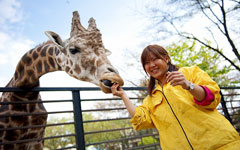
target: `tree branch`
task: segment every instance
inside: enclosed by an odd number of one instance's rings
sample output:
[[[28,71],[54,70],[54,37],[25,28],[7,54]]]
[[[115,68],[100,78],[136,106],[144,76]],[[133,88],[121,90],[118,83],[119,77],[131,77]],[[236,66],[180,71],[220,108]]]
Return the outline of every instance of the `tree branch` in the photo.
[[[235,45],[232,40],[229,34],[227,26],[226,15],[224,7],[224,1],[222,0],[222,5],[221,9],[223,17],[223,26],[225,31],[225,35],[232,48],[232,50],[237,57],[240,62],[240,54],[238,52],[237,47],[236,49]]]
[[[206,15],[208,14],[204,11],[204,8],[199,1],[197,1],[199,6],[200,6],[201,10],[206,17],[214,24],[215,24],[220,31],[221,33],[225,35],[224,31],[222,30],[218,23],[217,23],[208,16],[210,15]],[[219,20],[219,18],[214,14],[212,15],[216,16],[217,20],[221,23],[219,24],[223,24],[221,20]],[[210,6],[207,8],[210,9]]]
[[[236,64],[235,66],[235,63],[228,58],[218,49],[212,47],[205,43],[199,39],[192,35],[192,37],[188,36],[186,36],[182,34],[181,36],[182,36],[188,39],[192,39],[197,41],[203,45],[211,49],[219,54],[233,66],[239,71],[240,71],[240,66],[239,68]]]

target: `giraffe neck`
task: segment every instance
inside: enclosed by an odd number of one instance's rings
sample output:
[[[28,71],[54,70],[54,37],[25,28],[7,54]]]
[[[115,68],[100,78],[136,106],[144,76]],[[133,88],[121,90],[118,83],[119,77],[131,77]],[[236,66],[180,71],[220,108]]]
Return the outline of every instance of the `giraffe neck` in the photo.
[[[39,86],[39,78],[46,73],[55,71],[62,70],[60,66],[58,64],[56,58],[59,53],[59,49],[53,44],[48,42],[46,43],[41,45],[31,50],[24,55],[19,62],[16,68],[16,70],[13,79],[12,77],[11,85],[8,85],[14,87],[31,88]]]

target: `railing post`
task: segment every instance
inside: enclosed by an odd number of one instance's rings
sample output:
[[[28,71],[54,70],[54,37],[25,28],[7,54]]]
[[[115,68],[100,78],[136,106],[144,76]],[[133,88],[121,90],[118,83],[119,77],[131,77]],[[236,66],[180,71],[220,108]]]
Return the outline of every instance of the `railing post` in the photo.
[[[77,146],[77,150],[85,150],[85,142],[84,135],[83,122],[81,106],[80,93],[80,91],[76,90],[74,90],[73,92],[72,90],[73,102],[74,118],[75,126],[76,142]]]
[[[226,103],[223,96],[222,92],[220,91],[221,98],[221,102],[223,113],[224,111],[224,116],[229,120],[231,124],[233,124],[232,121],[231,117],[230,116],[227,108]]]

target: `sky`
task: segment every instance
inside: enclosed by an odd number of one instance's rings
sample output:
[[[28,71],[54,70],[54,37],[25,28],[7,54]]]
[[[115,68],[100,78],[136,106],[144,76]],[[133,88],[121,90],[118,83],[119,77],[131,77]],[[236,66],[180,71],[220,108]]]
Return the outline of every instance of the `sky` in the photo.
[[[140,51],[144,48],[142,43],[146,40],[141,34],[144,24],[144,19],[140,18],[136,15],[135,10],[141,8],[144,4],[144,0],[80,0],[4,0],[0,0],[0,87],[5,87],[12,77],[15,71],[16,66],[21,57],[28,51],[38,45],[48,40],[47,36],[43,33],[46,31],[52,31],[60,35],[63,40],[69,38],[71,26],[72,14],[73,10],[79,12],[81,22],[84,27],[88,27],[88,21],[92,16],[95,20],[98,28],[102,34],[102,37],[105,48],[109,49],[112,53],[108,58],[121,75],[125,81],[125,86],[132,86],[126,81],[133,79],[143,78],[143,76],[136,75],[136,70],[132,69],[126,70],[126,64],[129,61],[126,59],[126,55],[130,50],[132,54],[135,51]],[[40,78],[40,83],[41,87],[96,87],[93,84],[79,81],[69,76],[64,71],[59,71],[46,74]],[[60,94],[43,92],[41,97],[44,99],[49,99],[49,97],[57,97],[66,98],[71,97],[71,93],[64,93]],[[104,94],[100,92],[99,94]]]

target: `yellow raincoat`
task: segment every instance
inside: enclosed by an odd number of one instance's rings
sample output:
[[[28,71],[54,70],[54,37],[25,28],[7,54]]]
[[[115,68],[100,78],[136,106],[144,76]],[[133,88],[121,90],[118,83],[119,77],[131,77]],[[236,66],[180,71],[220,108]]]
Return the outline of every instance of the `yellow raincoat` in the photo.
[[[217,84],[210,78],[208,74],[195,66],[190,67],[185,67],[178,70],[183,73],[186,79],[198,85],[206,86],[214,95],[215,99],[208,106],[202,106],[195,103],[193,97],[189,91],[185,90],[180,86],[173,87],[168,83],[163,86],[163,89],[158,83],[153,91],[152,97],[148,96],[145,98],[142,105],[137,107],[134,116],[131,120],[133,127],[137,130],[151,128],[155,128],[159,131],[160,143],[163,150],[192,150],[190,149],[199,150],[240,150],[240,137],[235,129],[227,119],[217,111],[216,107],[220,102],[220,96],[219,92],[220,90]]]

